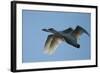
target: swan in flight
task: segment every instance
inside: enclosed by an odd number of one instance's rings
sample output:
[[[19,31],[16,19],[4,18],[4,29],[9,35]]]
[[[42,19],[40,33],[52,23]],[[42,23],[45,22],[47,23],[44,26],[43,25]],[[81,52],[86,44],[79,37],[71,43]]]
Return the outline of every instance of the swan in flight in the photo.
[[[49,54],[53,54],[58,46],[63,42],[65,41],[67,43],[73,46],[73,47],[80,48],[80,43],[79,45],[78,40],[83,33],[87,34],[89,37],[89,34],[85,29],[78,25],[75,29],[69,28],[62,31],[57,31],[53,28],[47,29],[42,29],[43,31],[53,33],[49,35],[48,35],[47,39],[45,43],[44,50],[45,53]]]

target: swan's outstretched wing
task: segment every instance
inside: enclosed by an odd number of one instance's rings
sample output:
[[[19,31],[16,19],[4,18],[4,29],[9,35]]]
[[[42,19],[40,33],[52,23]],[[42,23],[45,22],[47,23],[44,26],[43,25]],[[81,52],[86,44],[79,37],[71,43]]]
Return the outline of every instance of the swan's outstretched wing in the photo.
[[[54,35],[49,35],[45,43],[44,50],[45,53],[49,54],[53,54],[54,53],[56,49],[62,41],[62,39]]]
[[[78,38],[84,33],[86,33],[89,37],[89,33],[83,28],[79,26],[75,27],[77,28],[71,33],[75,36],[74,37]]]
[[[74,30],[71,28],[67,28],[69,29],[65,29],[64,31],[61,31],[65,33],[70,33]]]
[[[44,50],[45,53],[48,53],[51,42],[53,39],[53,35],[48,35],[47,39],[45,43]]]

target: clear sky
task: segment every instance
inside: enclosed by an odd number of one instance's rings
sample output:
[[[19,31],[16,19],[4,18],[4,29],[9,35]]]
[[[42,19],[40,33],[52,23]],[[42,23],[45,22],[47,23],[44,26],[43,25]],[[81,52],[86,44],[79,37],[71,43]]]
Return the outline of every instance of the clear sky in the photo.
[[[76,28],[77,25],[79,25],[85,29],[90,33],[90,27],[91,14],[87,13],[83,13],[69,12],[58,12],[42,11],[37,11],[27,10],[23,10],[22,13],[22,23],[23,21],[22,26],[23,24],[22,29],[22,34],[23,32],[22,39],[23,39],[22,42],[22,59],[23,63],[32,62],[38,62],[55,61],[59,61],[76,60],[82,60],[91,59],[90,50],[91,52],[90,45],[90,37],[89,37],[85,34],[82,35],[79,41],[80,47],[81,48],[76,48],[70,45],[65,42],[64,42],[58,47],[53,55],[44,54],[43,49],[44,49],[44,45],[47,38],[47,37],[50,33],[45,32],[40,29],[49,28],[54,28],[59,31],[69,28],[69,27]]]

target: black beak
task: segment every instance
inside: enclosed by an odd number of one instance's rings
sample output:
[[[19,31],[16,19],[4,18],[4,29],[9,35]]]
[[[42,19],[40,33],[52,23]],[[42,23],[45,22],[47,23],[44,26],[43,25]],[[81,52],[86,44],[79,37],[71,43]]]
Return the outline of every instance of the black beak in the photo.
[[[42,29],[42,31],[50,32],[48,30],[48,29]]]

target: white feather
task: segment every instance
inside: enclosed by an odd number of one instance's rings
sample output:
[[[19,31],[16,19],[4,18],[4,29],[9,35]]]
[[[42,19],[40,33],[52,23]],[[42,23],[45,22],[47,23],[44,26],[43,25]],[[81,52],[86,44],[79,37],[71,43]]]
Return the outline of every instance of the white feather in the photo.
[[[49,42],[45,45],[44,49],[44,53],[51,55],[52,55],[59,46],[63,41],[62,38],[56,37],[52,37],[47,41]]]

